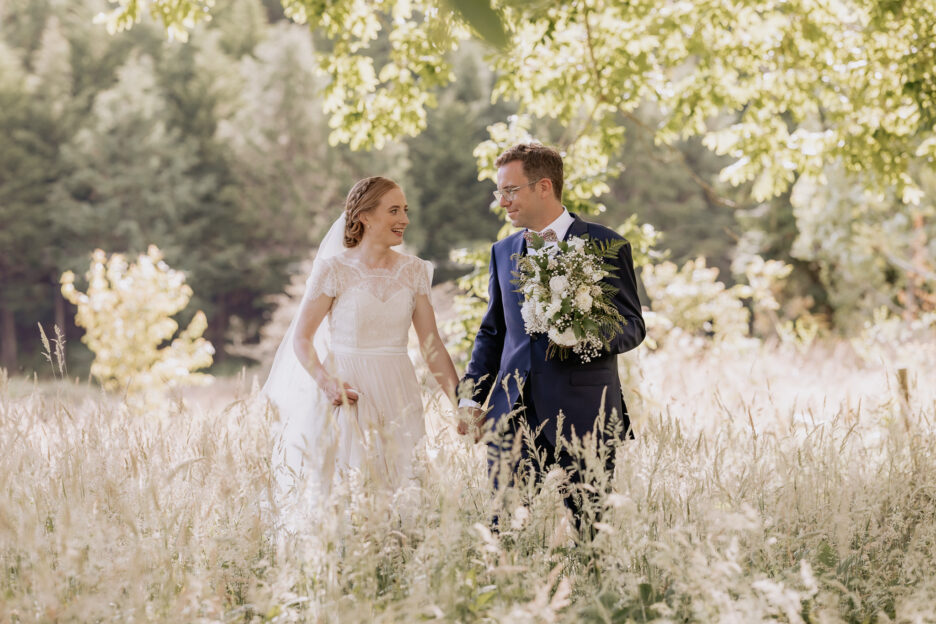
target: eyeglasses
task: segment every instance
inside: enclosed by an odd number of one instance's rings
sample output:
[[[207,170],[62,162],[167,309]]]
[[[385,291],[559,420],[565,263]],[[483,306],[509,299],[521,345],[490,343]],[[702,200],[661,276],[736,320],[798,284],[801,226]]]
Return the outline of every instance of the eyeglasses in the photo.
[[[525,185],[510,187],[493,191],[493,194],[497,201],[505,199],[509,202],[514,201],[519,190],[534,185],[543,178],[538,179]]]

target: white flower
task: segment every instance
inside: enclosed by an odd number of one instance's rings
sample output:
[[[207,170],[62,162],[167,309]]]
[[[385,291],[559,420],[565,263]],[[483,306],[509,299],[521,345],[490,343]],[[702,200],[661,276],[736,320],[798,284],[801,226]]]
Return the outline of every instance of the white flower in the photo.
[[[521,307],[521,314],[524,321],[525,325],[529,327],[533,322],[534,311],[535,305],[533,300],[529,299],[524,301]]]
[[[539,318],[543,318],[545,315],[545,303],[541,300],[536,300],[535,305],[535,317]]]
[[[571,247],[577,251],[582,251],[585,246],[585,241],[581,238],[577,237],[573,237],[568,240]]]
[[[577,308],[583,312],[587,312],[590,311],[593,304],[593,300],[587,289],[580,288],[575,298],[575,304]]]
[[[549,283],[550,290],[554,293],[557,293],[564,296],[569,286],[569,279],[564,275],[557,275],[550,278]]]
[[[557,345],[569,347],[575,346],[576,342],[575,335],[571,327],[560,333],[555,327],[549,328],[548,335],[549,339]]]
[[[551,318],[560,311],[561,307],[561,299],[557,301],[553,300],[546,308],[546,317]]]

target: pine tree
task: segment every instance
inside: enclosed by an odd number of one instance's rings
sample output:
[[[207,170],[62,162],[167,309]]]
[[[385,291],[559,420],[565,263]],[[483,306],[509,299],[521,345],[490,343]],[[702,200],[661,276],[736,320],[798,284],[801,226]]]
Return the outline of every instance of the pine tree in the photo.
[[[54,119],[49,108],[33,95],[29,84],[30,79],[15,52],[0,42],[0,156],[0,343],[0,365],[12,371],[18,370],[19,340],[16,327],[35,317],[45,301],[50,301],[48,242],[50,235],[50,217],[44,205],[49,181],[57,169]]]
[[[426,131],[407,141],[413,173],[413,190],[408,199],[418,201],[419,210],[413,214],[411,229],[422,256],[443,265],[449,265],[449,254],[452,249],[480,243],[488,244],[495,239],[503,220],[490,209],[493,187],[488,181],[479,181],[473,149],[486,135],[486,127],[510,113],[512,106],[501,104],[491,107],[486,96],[493,78],[480,61],[482,51],[476,46],[467,46],[457,52],[453,63],[467,79],[453,84],[441,94],[439,106],[429,112]],[[460,270],[449,266],[436,277],[443,279]]]

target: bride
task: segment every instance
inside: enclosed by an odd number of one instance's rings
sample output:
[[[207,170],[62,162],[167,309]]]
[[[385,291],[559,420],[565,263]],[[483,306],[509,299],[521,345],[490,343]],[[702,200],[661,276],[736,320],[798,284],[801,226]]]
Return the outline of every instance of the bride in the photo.
[[[404,485],[412,473],[412,454],[425,432],[421,393],[407,347],[410,325],[414,326],[429,369],[453,405],[458,381],[454,365],[440,338],[430,300],[431,263],[393,249],[400,244],[409,221],[405,194],[394,181],[379,176],[362,179],[350,189],[342,216],[332,226],[318,250],[300,307],[280,347],[262,393],[279,409],[280,429],[273,458],[279,493],[295,503],[312,505],[328,492],[333,482],[354,469],[367,481],[394,488]]]

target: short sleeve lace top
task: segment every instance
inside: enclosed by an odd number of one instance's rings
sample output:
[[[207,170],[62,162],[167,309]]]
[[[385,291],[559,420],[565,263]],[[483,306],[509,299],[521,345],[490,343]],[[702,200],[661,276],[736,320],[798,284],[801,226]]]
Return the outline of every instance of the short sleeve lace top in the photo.
[[[323,294],[335,298],[328,315],[332,349],[385,349],[404,350],[406,346],[417,296],[430,294],[431,263],[413,256],[401,254],[390,268],[371,268],[344,252],[317,263],[309,283],[309,295],[311,299]]]

